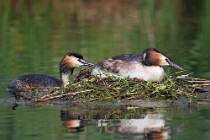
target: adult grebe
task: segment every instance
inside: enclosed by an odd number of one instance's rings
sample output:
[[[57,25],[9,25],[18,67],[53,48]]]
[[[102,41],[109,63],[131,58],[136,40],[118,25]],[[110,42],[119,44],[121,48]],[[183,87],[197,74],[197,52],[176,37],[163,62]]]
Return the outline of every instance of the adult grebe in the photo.
[[[184,69],[174,63],[165,55],[156,49],[154,48],[148,48],[144,50],[143,54],[124,54],[117,56],[112,57],[109,59],[100,62],[96,64],[91,73],[93,75],[95,75],[104,78],[108,76],[109,75],[115,76],[120,78],[125,77],[131,78],[135,78],[146,81],[153,81],[158,82],[162,81],[165,75],[164,70],[161,66],[168,65],[175,67],[175,68],[180,70],[184,70]]]
[[[44,91],[47,89],[57,87],[62,87],[60,86],[66,87],[69,83],[69,77],[70,73],[72,74],[74,70],[74,68],[81,66],[93,66],[94,64],[88,62],[83,59],[83,56],[77,53],[72,52],[68,52],[63,58],[60,62],[59,71],[60,69],[60,78],[61,80],[58,79],[53,77],[41,74],[35,74],[25,75],[18,78],[9,83],[8,88],[9,93],[14,94],[18,93],[19,92],[25,92],[30,90],[33,89],[40,91]]]

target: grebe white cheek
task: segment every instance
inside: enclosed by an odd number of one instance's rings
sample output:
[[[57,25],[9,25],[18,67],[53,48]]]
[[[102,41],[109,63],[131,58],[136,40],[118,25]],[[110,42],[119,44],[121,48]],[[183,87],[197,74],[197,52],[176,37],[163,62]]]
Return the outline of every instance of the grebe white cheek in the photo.
[[[86,66],[94,66],[94,64],[88,62],[83,59],[74,57],[75,56],[71,56],[67,59],[69,59],[68,62],[69,60],[69,65],[71,65],[71,67],[75,67]]]
[[[165,60],[168,59],[168,58],[163,55],[161,55],[160,58],[160,66],[168,66],[170,64]]]

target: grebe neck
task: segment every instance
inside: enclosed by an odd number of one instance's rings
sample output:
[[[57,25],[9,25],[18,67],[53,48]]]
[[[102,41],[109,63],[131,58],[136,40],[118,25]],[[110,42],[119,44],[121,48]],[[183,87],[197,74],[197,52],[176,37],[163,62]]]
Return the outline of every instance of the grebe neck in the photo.
[[[64,87],[65,87],[69,85],[69,79],[70,73],[63,73],[61,72],[60,76],[63,88]]]
[[[70,67],[63,69],[60,68],[60,79],[62,83],[62,86],[65,87],[69,85],[69,80],[70,74],[72,74],[74,70],[74,68],[68,68]]]

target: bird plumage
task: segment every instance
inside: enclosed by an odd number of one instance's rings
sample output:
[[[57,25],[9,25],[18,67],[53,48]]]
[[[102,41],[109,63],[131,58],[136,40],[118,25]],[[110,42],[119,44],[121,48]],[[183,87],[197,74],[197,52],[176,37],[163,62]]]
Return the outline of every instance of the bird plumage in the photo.
[[[141,80],[150,81],[154,81],[158,82],[162,81],[165,75],[164,71],[165,70],[161,67],[165,65],[170,65],[178,69],[183,70],[183,69],[171,61],[167,56],[156,49],[154,48],[148,48],[144,50],[143,54],[124,54],[116,56],[114,56],[110,58],[100,62],[96,64],[91,73],[93,75],[98,76],[104,78],[108,76],[109,75],[115,76],[121,78],[125,77],[132,78],[136,78]]]

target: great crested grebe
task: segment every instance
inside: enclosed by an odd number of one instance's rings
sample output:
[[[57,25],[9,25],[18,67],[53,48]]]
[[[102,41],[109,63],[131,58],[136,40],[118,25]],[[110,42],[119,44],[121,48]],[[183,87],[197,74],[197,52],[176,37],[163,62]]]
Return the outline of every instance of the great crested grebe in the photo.
[[[72,52],[68,52],[63,58],[60,62],[59,66],[60,74],[60,80],[56,78],[49,76],[41,74],[35,74],[25,75],[18,78],[9,83],[8,88],[9,93],[14,94],[18,92],[23,92],[27,91],[31,89],[43,89],[43,91],[48,88],[61,87],[61,86],[66,87],[69,83],[69,77],[70,73],[72,74],[74,70],[74,68],[81,66],[93,66],[94,64],[88,62],[83,59],[83,56],[77,53]]]
[[[131,78],[135,78],[146,81],[151,81],[158,82],[162,81],[165,75],[164,70],[162,66],[168,65],[172,66],[177,69],[181,70],[185,70],[184,69],[174,63],[165,55],[156,49],[154,48],[148,48],[143,51],[143,54],[124,54],[117,56],[112,57],[109,59],[100,62],[95,65],[91,73],[93,75],[98,76],[102,78],[106,78],[108,74],[109,75],[115,76],[120,78],[125,77]]]

